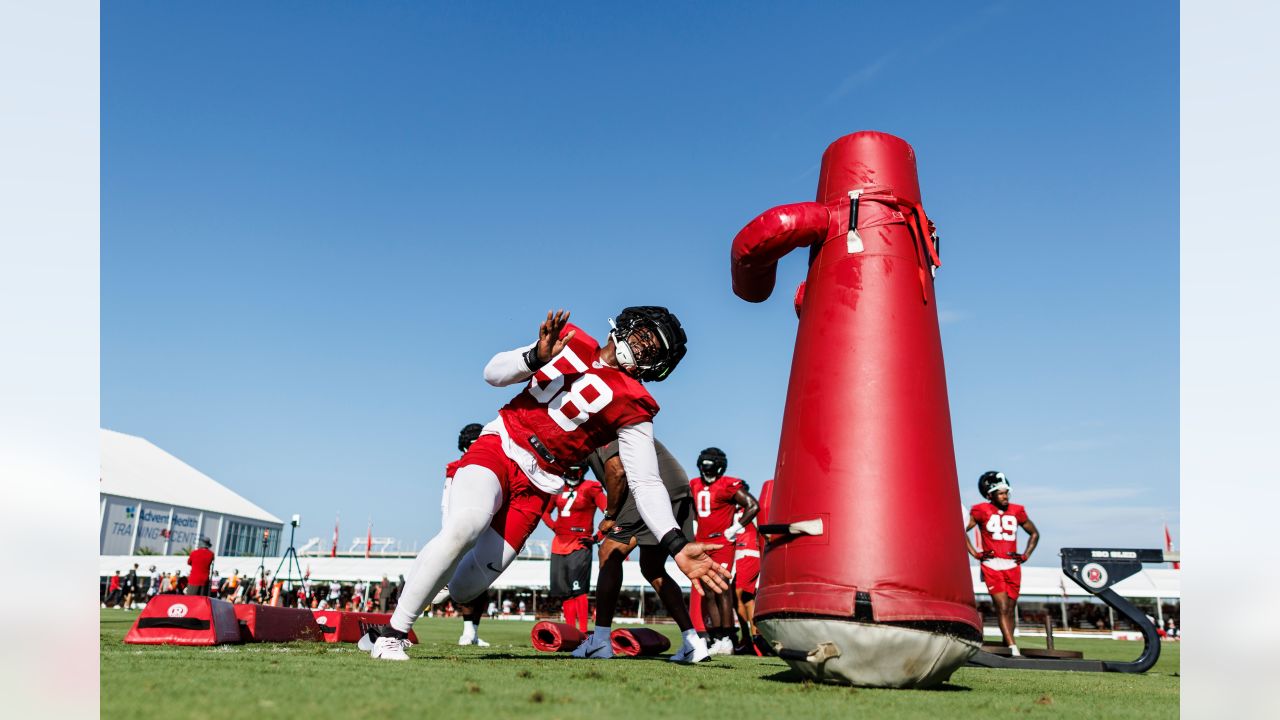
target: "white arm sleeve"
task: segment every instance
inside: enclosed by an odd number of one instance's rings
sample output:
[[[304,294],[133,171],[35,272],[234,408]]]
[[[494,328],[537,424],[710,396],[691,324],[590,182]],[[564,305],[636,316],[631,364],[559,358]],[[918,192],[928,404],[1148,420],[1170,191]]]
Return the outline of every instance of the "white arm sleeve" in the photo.
[[[627,479],[629,489],[634,498],[637,509],[648,528],[655,538],[661,539],[671,530],[678,527],[671,509],[671,499],[660,477],[653,437],[653,427],[651,422],[642,422],[618,430],[619,454]]]
[[[513,350],[498,353],[489,361],[484,370],[484,378],[487,383],[496,387],[504,387],[527,380],[533,375],[533,371],[529,368],[523,357],[524,353],[535,346],[535,342]]]

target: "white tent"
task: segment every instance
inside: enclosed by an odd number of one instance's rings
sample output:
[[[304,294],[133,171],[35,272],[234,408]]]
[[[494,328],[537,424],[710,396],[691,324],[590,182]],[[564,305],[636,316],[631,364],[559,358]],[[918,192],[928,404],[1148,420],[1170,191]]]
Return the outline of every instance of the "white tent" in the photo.
[[[143,438],[101,429],[100,493],[232,515],[281,525],[280,519]]]
[[[277,552],[282,522],[275,516],[143,438],[103,429],[100,433],[100,501],[101,505],[100,554],[122,554],[149,553],[153,555],[179,554],[196,546],[202,536],[209,538],[219,554],[257,554],[264,530],[271,535],[270,552]]]

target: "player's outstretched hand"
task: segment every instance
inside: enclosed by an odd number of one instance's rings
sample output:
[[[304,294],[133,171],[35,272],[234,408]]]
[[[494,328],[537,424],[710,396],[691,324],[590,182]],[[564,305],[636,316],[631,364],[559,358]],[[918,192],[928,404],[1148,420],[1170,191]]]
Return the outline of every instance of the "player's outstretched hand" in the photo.
[[[690,542],[673,558],[678,567],[703,594],[708,594],[708,590],[721,593],[728,589],[728,582],[732,576],[731,571],[713,560],[707,552],[718,549],[722,545]]]
[[[540,324],[537,347],[538,358],[543,362],[548,362],[560,352],[575,333],[571,331],[561,339],[560,335],[568,321],[570,312],[563,310],[548,311],[546,319]]]

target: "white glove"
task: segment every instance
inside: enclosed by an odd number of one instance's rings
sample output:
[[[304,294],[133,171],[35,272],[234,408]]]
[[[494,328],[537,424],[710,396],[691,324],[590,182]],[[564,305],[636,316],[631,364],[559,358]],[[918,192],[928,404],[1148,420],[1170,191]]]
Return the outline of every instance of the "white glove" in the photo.
[[[742,533],[744,529],[742,526],[735,522],[725,531],[723,536],[726,541],[733,541],[736,536]]]

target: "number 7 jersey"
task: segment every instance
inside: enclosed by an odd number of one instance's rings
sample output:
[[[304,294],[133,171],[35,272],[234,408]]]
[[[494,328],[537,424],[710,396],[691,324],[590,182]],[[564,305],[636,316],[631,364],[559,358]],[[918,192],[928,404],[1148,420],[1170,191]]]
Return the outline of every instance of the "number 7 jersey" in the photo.
[[[559,354],[532,376],[526,389],[501,409],[499,414],[511,440],[531,454],[542,469],[559,476],[565,475],[567,464],[579,462],[595,449],[616,439],[618,429],[641,422],[652,422],[660,407],[640,382],[620,369],[604,365],[600,360],[600,344],[584,331],[571,324],[565,327],[560,336],[575,330],[574,336]]]
[[[1002,511],[992,503],[984,502],[973,506],[970,512],[981,533],[982,549],[992,551],[998,559],[1010,559],[1017,553],[1017,528],[1028,519],[1024,507],[1010,502],[1007,509]]]

